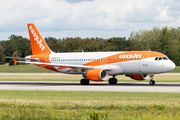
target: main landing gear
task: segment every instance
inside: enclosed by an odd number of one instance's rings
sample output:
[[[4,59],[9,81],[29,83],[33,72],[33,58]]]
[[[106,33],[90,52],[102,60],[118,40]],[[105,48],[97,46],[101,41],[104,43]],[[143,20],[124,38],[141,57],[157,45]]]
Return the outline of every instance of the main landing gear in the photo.
[[[83,80],[82,78],[80,82],[81,84],[82,85],[89,85],[89,79],[85,78]]]
[[[150,77],[151,78],[149,82],[150,85],[155,85],[155,81],[153,79],[154,74],[151,74]]]
[[[108,80],[109,84],[117,84],[117,78],[116,80],[115,75],[113,75],[113,78],[111,78]]]
[[[84,73],[82,75],[84,78],[80,80],[80,84],[83,85],[89,85],[89,81],[90,82],[88,78],[87,80],[87,75],[86,77],[87,71],[84,69],[82,69],[82,73]]]

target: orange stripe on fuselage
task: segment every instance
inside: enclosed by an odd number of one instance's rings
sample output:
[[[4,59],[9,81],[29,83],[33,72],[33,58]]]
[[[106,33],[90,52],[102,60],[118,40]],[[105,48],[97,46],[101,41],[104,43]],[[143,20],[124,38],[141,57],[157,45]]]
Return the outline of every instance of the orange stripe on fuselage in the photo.
[[[107,58],[103,58],[90,62],[89,62],[85,64],[82,65],[93,66],[95,66],[114,63],[120,62],[123,62],[132,60],[137,59],[135,60],[141,59],[155,57],[167,57],[163,54],[158,52],[148,51],[131,51],[133,52],[129,51],[131,52],[125,52],[121,53],[106,57]]]
[[[49,66],[47,65],[40,65],[39,68],[43,68]]]
[[[33,55],[32,54],[31,59],[35,58],[39,58],[39,62],[41,62],[50,63],[49,56],[49,54],[41,54],[39,55]],[[44,68],[58,72],[60,72],[53,66],[44,66]],[[43,65],[42,64],[42,66],[43,66]]]
[[[129,51],[131,52],[126,52],[120,53],[113,55],[103,58],[83,64],[83,65],[90,66],[95,66],[109,64],[121,62],[124,62],[133,60],[137,59],[135,60],[141,59],[155,57],[167,57],[163,54],[158,52],[148,51]],[[39,61],[42,62],[50,63],[49,56],[49,54],[41,54],[39,55],[33,55],[32,54],[31,59],[35,58],[39,58]],[[60,72],[52,66],[48,66],[44,68],[46,68],[54,71]],[[65,67],[60,67],[57,69],[62,69],[69,68],[69,66],[63,66]],[[65,72],[69,72],[72,70],[69,70]]]
[[[31,59],[38,58],[39,58],[39,62],[41,62],[50,63],[49,56],[51,54],[39,54],[37,55],[33,55],[32,54]]]

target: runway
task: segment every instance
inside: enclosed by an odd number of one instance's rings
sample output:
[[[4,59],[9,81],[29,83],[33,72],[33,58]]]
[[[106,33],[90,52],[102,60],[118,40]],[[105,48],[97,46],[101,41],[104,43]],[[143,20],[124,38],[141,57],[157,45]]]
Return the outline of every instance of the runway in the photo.
[[[80,75],[78,74],[70,74],[56,73],[0,73],[0,75],[35,75],[39,76],[48,75],[54,75],[52,76],[57,75]],[[160,75],[180,75],[180,73],[164,73],[162,74],[157,74]]]
[[[1,81],[0,84],[0,90],[39,90],[58,91],[107,91],[126,92],[180,92],[180,83],[174,83],[176,82],[170,83],[165,82],[163,83],[157,82],[156,85],[149,85],[149,83],[147,82],[119,82],[118,84],[114,85],[109,85],[108,83],[102,82],[97,83],[95,82],[91,82],[90,85],[80,85],[80,83],[78,82],[51,82],[53,81],[45,82],[32,82],[12,81],[5,81],[7,82]]]

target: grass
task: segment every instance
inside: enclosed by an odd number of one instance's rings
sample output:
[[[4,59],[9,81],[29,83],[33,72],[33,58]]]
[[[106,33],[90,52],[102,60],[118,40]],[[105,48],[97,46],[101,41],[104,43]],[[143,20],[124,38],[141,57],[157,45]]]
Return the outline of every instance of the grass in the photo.
[[[173,73],[180,73],[180,66],[176,66],[176,68],[172,71],[170,72]]]
[[[4,65],[0,65],[0,73],[54,73],[56,72],[47,69],[41,68],[38,67],[38,66],[27,64],[29,65],[12,65],[10,66],[6,64]]]
[[[0,119],[46,119],[50,120],[57,119],[79,119],[85,120],[87,119],[91,120],[122,119],[180,119],[180,111],[179,113],[180,107],[180,93],[153,93],[131,92],[94,92],[72,91],[8,91],[2,90],[0,93]]]
[[[20,119],[24,120],[28,119],[41,120],[39,119],[48,120],[55,120],[59,119],[64,120],[105,120],[134,119],[145,119],[149,120],[153,119],[158,120],[160,119],[167,120],[171,119],[176,120],[180,120],[180,93],[171,93],[133,92],[98,92],[94,91],[89,92],[83,91],[21,91],[0,90],[0,119],[6,119],[11,120]],[[0,77],[0,81],[78,81],[83,77],[80,75],[74,75],[70,76],[64,75],[57,75],[53,76],[51,75],[43,76],[31,75],[33,76],[23,75],[18,76],[14,75],[7,76],[3,75]],[[18,65],[14,66],[0,65],[0,73],[16,73],[20,72],[25,73],[31,73],[38,72],[42,73],[51,72],[51,71],[31,65]],[[155,75],[156,82],[180,82],[180,77],[177,75]],[[127,77],[123,76],[117,76],[118,82],[129,82],[134,81]],[[178,70],[175,69],[177,73],[180,69],[177,67]]]
[[[6,64],[4,65],[0,65],[0,73],[58,73],[56,72],[42,68],[40,68],[34,65],[29,65],[31,64],[27,65],[14,65],[10,66]],[[180,73],[180,66],[176,66],[176,68],[172,71],[170,72],[173,73]]]
[[[129,103],[148,104],[160,104],[172,106],[180,105],[180,93],[160,93],[132,92],[109,92],[83,91],[23,91],[17,90],[13,91],[7,90],[1,90],[0,93],[0,100],[6,100],[4,101],[12,100],[10,101],[17,100],[24,100],[28,101],[31,100],[31,102],[38,103],[47,104],[48,102],[50,103],[65,104],[70,103],[75,105],[78,104],[86,104],[90,105],[97,104],[95,105],[105,104],[103,105],[110,104],[122,104],[126,103],[131,104]]]
[[[0,80],[1,81],[70,81],[75,82],[80,81],[81,78],[82,80],[82,76],[80,75],[38,75],[40,76],[36,75],[1,75]]]
[[[54,109],[49,108],[45,110],[42,108],[38,108],[41,106],[37,106],[37,107],[32,109],[28,107],[32,107],[27,105],[23,107],[22,106],[22,105],[11,104],[12,107],[4,108],[2,108],[0,114],[0,119],[12,119],[12,120],[16,119],[20,119],[24,120],[26,119],[41,120],[39,119],[48,120],[59,120],[57,119],[66,120],[115,120],[125,119],[128,120],[134,119],[136,120],[143,119],[151,120],[153,119],[157,120],[161,119],[165,120],[174,119],[178,120],[180,117],[179,108],[177,107],[166,107],[161,105],[143,106],[132,106],[130,105],[120,106],[116,107],[119,109],[115,110],[110,110],[106,109],[102,110],[98,110],[90,109],[91,110],[83,109],[78,109],[77,106],[75,110],[67,110],[69,109],[63,110],[59,110],[61,107]],[[18,106],[18,109],[14,108]]]

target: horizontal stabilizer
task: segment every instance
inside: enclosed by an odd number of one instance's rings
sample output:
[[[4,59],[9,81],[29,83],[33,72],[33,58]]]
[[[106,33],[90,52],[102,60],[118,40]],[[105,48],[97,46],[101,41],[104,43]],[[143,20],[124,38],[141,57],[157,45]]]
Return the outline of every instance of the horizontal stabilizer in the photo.
[[[38,61],[37,59],[24,58],[18,57],[12,57],[6,56],[5,58],[15,59],[22,60],[27,60]]]
[[[15,66],[18,61],[14,59],[13,58],[14,62],[14,64]]]

